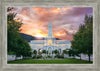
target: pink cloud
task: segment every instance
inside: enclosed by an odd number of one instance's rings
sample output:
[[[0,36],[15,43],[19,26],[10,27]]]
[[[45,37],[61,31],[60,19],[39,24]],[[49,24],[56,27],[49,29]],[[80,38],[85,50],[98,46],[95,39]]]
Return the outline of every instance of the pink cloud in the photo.
[[[21,28],[22,29],[21,33],[23,33],[35,36],[37,34],[41,34],[45,36],[46,33],[47,35],[48,29],[48,24],[51,22],[53,26],[53,32],[55,36],[55,37],[65,40],[73,40],[73,34],[75,34],[78,30],[80,24],[83,23],[84,19],[84,15],[87,14],[92,14],[92,8],[90,7],[58,7],[60,8],[52,7],[15,7],[13,11],[17,13],[16,19],[17,18],[23,19],[22,20],[23,24]],[[63,36],[63,32],[62,35],[58,36],[56,35],[62,31],[64,30],[65,31]],[[40,29],[42,32],[43,33],[38,32]]]

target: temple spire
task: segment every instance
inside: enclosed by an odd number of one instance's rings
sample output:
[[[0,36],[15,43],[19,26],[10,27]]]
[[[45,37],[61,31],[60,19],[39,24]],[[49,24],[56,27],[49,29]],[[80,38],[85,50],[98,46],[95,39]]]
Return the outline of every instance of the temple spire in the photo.
[[[52,29],[52,25],[53,24],[49,23],[48,28],[48,37],[53,37]]]

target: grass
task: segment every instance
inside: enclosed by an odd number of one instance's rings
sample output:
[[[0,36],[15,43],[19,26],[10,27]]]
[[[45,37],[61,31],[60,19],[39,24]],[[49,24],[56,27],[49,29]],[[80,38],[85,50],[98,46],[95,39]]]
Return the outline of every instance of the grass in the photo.
[[[71,58],[66,58],[68,59],[64,59],[52,60],[44,60],[30,59],[23,59],[19,60],[9,61],[6,63],[11,64],[92,64],[94,62],[91,62],[84,60],[75,59]]]

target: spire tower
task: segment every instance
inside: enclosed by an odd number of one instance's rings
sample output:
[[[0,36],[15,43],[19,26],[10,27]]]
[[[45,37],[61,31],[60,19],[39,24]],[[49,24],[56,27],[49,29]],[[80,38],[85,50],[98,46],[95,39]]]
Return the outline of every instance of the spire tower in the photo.
[[[52,29],[52,25],[53,24],[49,23],[48,28],[48,37],[53,37]]]

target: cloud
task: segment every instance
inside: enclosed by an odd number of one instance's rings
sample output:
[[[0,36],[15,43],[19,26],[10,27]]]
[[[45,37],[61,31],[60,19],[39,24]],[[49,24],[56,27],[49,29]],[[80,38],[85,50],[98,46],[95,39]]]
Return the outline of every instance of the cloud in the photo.
[[[48,30],[48,24],[51,23],[52,23],[53,29],[53,33],[55,36],[55,37],[65,40],[65,39],[68,40],[72,40],[73,38],[73,34],[74,34],[78,31],[79,25],[84,23],[84,18],[85,14],[92,15],[93,13],[93,8],[91,7],[15,7],[13,11],[14,12],[18,13],[17,14],[16,18],[18,18],[22,19],[23,24],[21,28],[23,30],[20,32],[27,34],[35,36],[37,34],[42,34],[40,35],[47,34]],[[40,29],[42,32],[43,33],[38,32]],[[60,32],[64,31],[64,33],[60,34],[58,33],[62,33]],[[57,36],[57,34],[59,35],[61,36]]]

